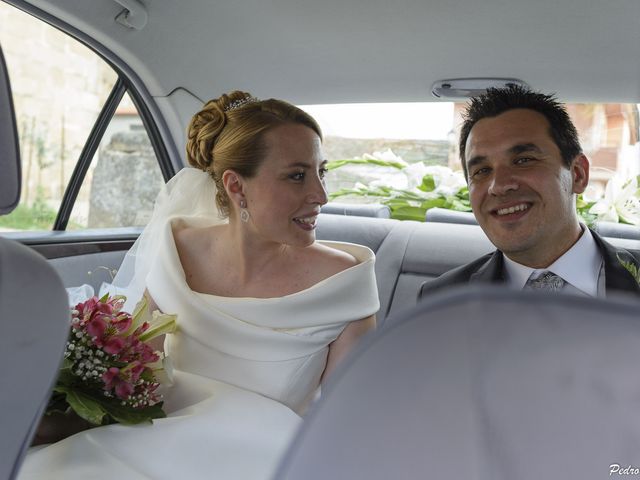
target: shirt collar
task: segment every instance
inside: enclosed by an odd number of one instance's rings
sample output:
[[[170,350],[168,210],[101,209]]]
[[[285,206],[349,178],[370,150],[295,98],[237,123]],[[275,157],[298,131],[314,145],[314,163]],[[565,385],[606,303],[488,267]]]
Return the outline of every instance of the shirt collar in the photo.
[[[542,269],[534,269],[515,262],[504,255],[504,265],[506,280],[510,286],[516,289],[522,289],[531,275],[535,272],[536,276],[543,271],[550,271],[563,278],[564,280],[589,296],[597,296],[598,290],[598,280],[602,263],[602,256],[588,227],[582,226],[583,233],[575,244],[549,267]]]

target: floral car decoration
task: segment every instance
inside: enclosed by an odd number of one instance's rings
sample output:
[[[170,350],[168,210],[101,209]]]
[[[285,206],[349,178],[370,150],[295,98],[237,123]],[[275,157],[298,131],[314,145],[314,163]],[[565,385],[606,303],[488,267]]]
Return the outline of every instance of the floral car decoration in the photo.
[[[353,186],[336,190],[328,194],[332,200],[344,197],[358,202],[383,204],[389,207],[393,219],[425,221],[427,210],[436,207],[465,212],[471,212],[468,188],[462,171],[439,165],[428,165],[423,162],[408,163],[389,150],[351,159],[335,160],[328,163],[327,167],[330,171],[348,166],[362,169],[362,181],[355,182]],[[576,208],[579,215],[586,224],[591,225],[598,221],[606,221],[640,225],[640,175],[626,179],[615,175],[608,182],[603,191],[595,186],[589,187],[584,193],[577,196]]]

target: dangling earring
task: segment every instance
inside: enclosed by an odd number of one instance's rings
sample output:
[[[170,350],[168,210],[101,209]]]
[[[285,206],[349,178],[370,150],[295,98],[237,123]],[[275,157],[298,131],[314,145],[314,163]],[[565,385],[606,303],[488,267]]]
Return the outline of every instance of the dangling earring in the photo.
[[[246,208],[247,205],[245,200],[244,199],[240,201],[240,218],[243,223],[247,223],[250,217],[250,215],[247,209]]]

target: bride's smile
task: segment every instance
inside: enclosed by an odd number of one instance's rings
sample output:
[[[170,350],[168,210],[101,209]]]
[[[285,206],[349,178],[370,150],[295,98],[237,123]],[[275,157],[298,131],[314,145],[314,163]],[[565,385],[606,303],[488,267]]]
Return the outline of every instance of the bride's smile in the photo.
[[[316,221],[321,206],[328,201],[324,180],[326,161],[323,156],[320,137],[310,128],[297,124],[285,124],[271,130],[264,135],[264,142],[267,152],[254,177],[242,178],[242,188],[250,218],[246,225],[247,233],[263,240],[300,247],[306,247],[314,242]]]

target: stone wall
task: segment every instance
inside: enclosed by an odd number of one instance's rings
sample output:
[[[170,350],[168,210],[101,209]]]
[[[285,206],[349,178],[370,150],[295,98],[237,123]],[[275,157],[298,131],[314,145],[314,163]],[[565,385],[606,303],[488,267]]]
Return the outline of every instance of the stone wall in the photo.
[[[109,143],[101,151],[91,179],[91,190],[89,202],[88,228],[130,226],[144,226],[150,217],[155,199],[160,188],[164,183],[156,157],[145,130],[135,129],[114,133]]]

